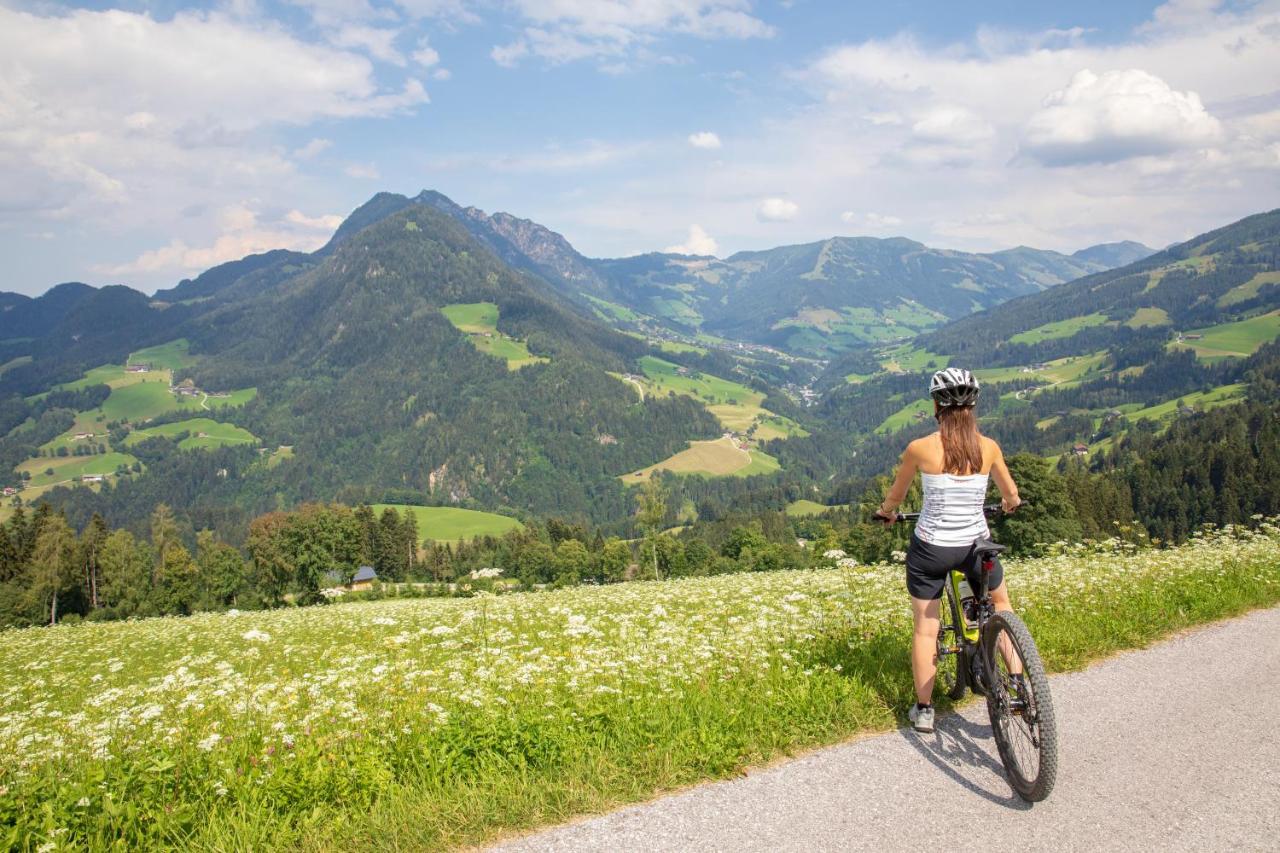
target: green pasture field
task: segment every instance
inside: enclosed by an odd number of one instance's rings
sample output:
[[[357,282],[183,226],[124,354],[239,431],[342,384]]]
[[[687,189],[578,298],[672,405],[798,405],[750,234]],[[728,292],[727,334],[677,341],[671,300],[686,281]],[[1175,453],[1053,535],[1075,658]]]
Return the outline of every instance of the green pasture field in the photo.
[[[442,542],[468,541],[481,536],[500,536],[510,531],[523,529],[523,525],[517,519],[497,514],[453,507],[431,507],[391,504],[376,504],[371,507],[377,515],[388,508],[401,512],[410,511],[415,515],[420,539]]]
[[[619,304],[593,296],[587,295],[587,299],[592,303],[598,316],[607,321],[634,322],[640,318],[631,309]]]
[[[691,370],[685,375],[680,375],[678,365],[653,356],[646,356],[638,360],[645,377],[642,382],[647,388],[647,393],[660,396],[672,392],[692,397],[702,402],[715,417],[728,429],[738,432],[746,432],[753,424],[757,424],[757,433],[762,440],[769,438],[783,438],[807,434],[799,425],[787,418],[775,414],[762,407],[765,395],[746,386],[720,377]]]
[[[1168,325],[1172,322],[1164,309],[1152,307],[1137,308],[1133,316],[1124,323],[1129,328],[1137,328],[1153,326],[1163,326]]]
[[[808,499],[801,499],[792,502],[786,506],[786,515],[794,517],[802,517],[820,515],[834,508]]]
[[[1028,373],[1023,373],[1021,367],[980,369],[974,372],[980,380],[990,382],[1006,382],[1018,380],[1039,384],[1047,383],[1052,386],[1069,387],[1103,372],[1110,355],[1105,349],[1088,355],[1064,357],[1045,363],[1045,367]]]
[[[1185,395],[1179,398],[1150,406],[1128,410],[1130,406],[1119,406],[1120,411],[1125,412],[1124,419],[1132,424],[1143,418],[1157,420],[1167,420],[1176,416],[1179,403],[1203,411],[1243,401],[1248,387],[1241,382],[1216,388],[1206,392],[1197,392]]]
[[[179,448],[184,450],[195,449],[206,449],[237,444],[255,444],[259,441],[251,432],[235,425],[218,422],[208,418],[193,418],[190,419],[132,431],[124,440],[124,445],[128,447],[150,437],[157,436],[172,437],[184,432],[191,434],[179,443]]]
[[[623,482],[630,485],[644,482],[657,471],[661,470],[683,475],[698,475],[711,477],[728,476],[746,476],[771,473],[781,469],[775,458],[758,450],[752,449],[742,450],[730,439],[722,438],[716,440],[691,442],[690,447],[654,465],[619,477]]]
[[[1099,313],[1092,314],[1044,324],[1038,327],[1016,334],[1009,339],[1010,343],[1019,343],[1034,344],[1049,340],[1071,337],[1078,332],[1086,328],[1103,325],[1109,322],[1106,315]]]
[[[887,418],[876,428],[875,433],[884,434],[896,431],[908,426],[920,419],[916,414],[923,414],[926,421],[933,412],[933,404],[930,398],[926,397],[911,402]]]
[[[1217,300],[1218,307],[1227,307],[1253,298],[1257,296],[1262,287],[1267,284],[1280,284],[1280,271],[1269,271],[1259,273],[1247,282],[1233,288]]]
[[[488,302],[479,303],[461,303],[444,306],[441,311],[450,322],[462,332],[470,334],[477,334],[485,332],[496,332],[499,313],[497,304]]]
[[[27,483],[30,488],[73,483],[83,476],[94,475],[108,476],[114,473],[118,466],[122,464],[129,466],[138,460],[127,453],[110,451],[106,453],[92,456],[76,456],[28,459],[18,465],[16,471],[29,471],[33,477]],[[51,468],[55,472],[51,475],[44,472]]]
[[[1280,336],[1280,311],[1273,311],[1266,314],[1238,321],[1192,331],[1188,334],[1202,334],[1203,339],[1170,344],[1173,346],[1193,349],[1199,359],[1210,360],[1245,357],[1255,352],[1262,346]]]
[[[912,372],[918,372],[934,369],[939,369],[949,366],[950,356],[940,355],[907,343],[887,350],[878,351],[882,366],[886,371],[895,373]],[[928,367],[932,363],[934,367]]]
[[[197,359],[189,353],[189,343],[187,339],[181,338],[167,343],[139,350],[130,354],[127,364],[149,364],[153,369],[180,370],[194,365]]]
[[[509,370],[514,370],[529,365],[548,361],[548,359],[531,354],[525,342],[506,336],[497,329],[499,314],[497,305],[489,302],[475,303],[462,303],[445,306],[440,310],[454,326],[467,335],[472,344],[480,351],[506,361]]]
[[[815,551],[813,569],[603,585],[457,599],[411,599],[0,631],[0,755],[0,824],[12,849],[387,850],[474,849],[531,828],[610,810],[708,780],[737,778],[749,769],[853,736],[902,728],[914,698],[908,656],[912,627],[899,564],[835,567]],[[1164,549],[1068,546],[1057,556],[1006,561],[1009,590],[1051,673],[1076,670],[1095,660],[1209,622],[1280,602],[1280,529],[1267,522],[1260,532],[1211,532],[1186,545]],[[937,694],[942,714],[954,706]]]
[[[809,432],[788,418],[770,413],[762,409],[762,414],[756,418],[754,435],[755,440],[764,441],[782,438],[801,437],[809,436]]]

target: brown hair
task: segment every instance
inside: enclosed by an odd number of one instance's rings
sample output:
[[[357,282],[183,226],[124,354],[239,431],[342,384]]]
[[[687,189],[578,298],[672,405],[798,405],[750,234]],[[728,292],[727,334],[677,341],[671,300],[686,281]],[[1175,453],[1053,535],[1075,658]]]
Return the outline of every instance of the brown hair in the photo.
[[[944,456],[943,472],[948,474],[965,475],[981,473],[983,458],[978,428],[973,406],[939,407],[936,414]]]

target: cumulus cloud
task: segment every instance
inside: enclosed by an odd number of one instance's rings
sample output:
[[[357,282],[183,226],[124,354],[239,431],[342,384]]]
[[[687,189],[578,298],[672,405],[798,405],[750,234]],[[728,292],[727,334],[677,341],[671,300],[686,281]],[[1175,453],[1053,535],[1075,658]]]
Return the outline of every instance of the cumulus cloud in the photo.
[[[684,255],[709,256],[715,256],[718,251],[717,241],[712,237],[699,224],[691,224],[689,228],[688,236],[684,243],[667,247],[663,251],[668,253]]]
[[[799,206],[795,203],[779,197],[772,197],[761,200],[756,209],[756,218],[762,222],[783,222],[793,220],[799,211]]]
[[[323,245],[343,219],[336,215],[310,216],[294,209],[280,219],[264,223],[255,209],[244,203],[227,206],[219,211],[217,218],[222,233],[209,245],[190,245],[185,239],[175,238],[166,245],[143,252],[131,261],[97,266],[96,272],[115,276],[132,275],[179,277],[199,272],[225,262],[276,249],[311,252]]]
[[[751,14],[750,0],[609,0],[513,0],[511,6],[527,23],[520,36],[510,43],[493,47],[491,57],[500,65],[510,67],[531,56],[556,64],[586,59],[610,60],[602,68],[618,71],[630,67],[620,58],[654,59],[649,45],[663,37],[682,35],[703,39],[735,39],[768,38],[775,34],[773,27]]]
[[[290,174],[293,165],[263,132],[284,125],[299,126],[318,120],[385,116],[410,110],[428,101],[424,87],[409,77],[399,92],[381,87],[367,58],[357,53],[300,40],[277,27],[250,23],[221,13],[181,12],[166,20],[119,10],[41,15],[0,7],[0,53],[6,65],[0,92],[0,125],[16,132],[0,132],[0,184],[20,187],[29,180],[41,183],[45,190],[32,200],[38,211],[65,216],[104,216],[118,222],[117,210],[128,203],[131,215],[165,217],[172,213],[168,194],[188,204],[196,186],[257,186]],[[305,145],[300,154],[314,156],[320,149]]]
[[[1043,108],[1029,118],[1021,149],[1047,165],[1113,162],[1146,155],[1155,155],[1212,144],[1223,136],[1220,122],[1206,110],[1196,92],[1176,92],[1163,80],[1143,70],[1108,71],[1100,75],[1086,69],[1076,73],[1067,86],[1048,95]]]
[[[707,131],[693,133],[689,135],[688,140],[689,144],[696,148],[710,150],[721,149],[722,143],[719,137],[716,133]]]

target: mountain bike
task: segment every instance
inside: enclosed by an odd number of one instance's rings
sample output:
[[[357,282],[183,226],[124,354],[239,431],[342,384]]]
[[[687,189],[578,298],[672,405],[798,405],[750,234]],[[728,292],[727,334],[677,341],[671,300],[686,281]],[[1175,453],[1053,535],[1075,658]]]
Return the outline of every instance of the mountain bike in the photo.
[[[1048,680],[1035,642],[1022,620],[1011,611],[995,611],[987,584],[996,557],[1007,548],[987,538],[975,540],[968,573],[959,566],[951,572],[944,587],[946,600],[937,641],[937,684],[953,700],[962,699],[968,689],[985,698],[997,747],[1012,787],[1021,798],[1029,802],[1044,801],[1054,786],[1057,768],[1057,730]],[[984,514],[990,518],[1002,512],[1001,503],[984,506]],[[916,522],[920,513],[898,513],[897,522]]]

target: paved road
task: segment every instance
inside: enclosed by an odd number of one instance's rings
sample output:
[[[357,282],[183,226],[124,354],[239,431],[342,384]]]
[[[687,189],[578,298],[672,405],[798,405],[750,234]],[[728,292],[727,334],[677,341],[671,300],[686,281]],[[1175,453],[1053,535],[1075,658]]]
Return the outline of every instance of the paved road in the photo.
[[[730,781],[701,786],[645,804],[509,842],[503,849],[524,851],[957,850],[1075,851],[1121,850],[1280,850],[1280,742],[1275,721],[1280,705],[1280,607],[1222,623],[1139,652],[1124,654],[1079,673],[1054,677],[1051,684],[1060,728],[1060,767],[1056,789],[1048,800],[1032,807],[1015,796],[1004,779],[982,703],[972,703],[960,713],[939,719],[938,732],[924,737],[906,729],[833,747]]]

